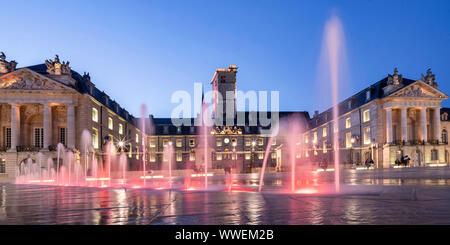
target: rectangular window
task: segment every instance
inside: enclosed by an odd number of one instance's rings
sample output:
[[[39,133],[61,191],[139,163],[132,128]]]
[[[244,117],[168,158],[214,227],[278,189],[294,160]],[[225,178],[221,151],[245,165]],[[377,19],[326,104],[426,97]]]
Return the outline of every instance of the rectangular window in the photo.
[[[98,122],[98,110],[96,108],[92,108],[92,121],[97,122]]]
[[[246,153],[245,155],[245,159],[248,160],[252,157],[251,156],[250,153]]]
[[[322,131],[323,131],[322,134],[323,137],[327,137],[327,129],[325,126]]]
[[[350,148],[352,147],[351,138],[351,132],[347,132],[349,133],[346,133],[346,148]]]
[[[110,117],[108,117],[108,129],[113,130],[113,119]]]
[[[168,143],[168,139],[163,139],[163,142],[162,140],[163,147],[166,147]]]
[[[369,100],[371,96],[371,92],[372,91],[368,90],[366,92],[366,100]]]
[[[168,161],[168,154],[163,154],[163,161],[166,162]]]
[[[192,151],[189,155],[189,160],[191,161],[195,161],[195,153],[193,152]]]
[[[151,148],[155,148],[156,146],[156,139],[150,139],[149,143]]]
[[[140,150],[139,152],[139,147],[136,147],[136,160],[139,160]]]
[[[369,110],[364,110],[363,113],[363,122],[367,122],[370,121],[370,110],[368,109]]]
[[[99,147],[99,141],[98,130],[95,128],[93,128],[92,131],[92,147],[93,145],[94,149],[98,149]]]
[[[432,150],[431,151],[431,160],[434,161],[438,160],[438,150],[434,149]]]
[[[0,173],[6,173],[6,160],[4,159],[0,159]]]
[[[245,141],[245,146],[250,146],[251,144],[251,140],[248,138],[246,138]]]
[[[272,143],[272,145],[276,145],[276,140],[277,139],[273,138]]]
[[[323,146],[322,144],[323,149],[323,153],[327,153],[327,141],[323,141]]]
[[[274,159],[278,158],[277,157],[277,156],[276,152],[272,152],[271,154],[271,158]]]
[[[64,145],[66,145],[66,128],[59,128],[59,142],[63,144]]]
[[[189,146],[191,147],[195,147],[195,139],[190,139],[189,142]]]
[[[219,139],[216,139],[216,146],[220,147],[221,145],[222,147],[222,141],[219,137]]]
[[[264,153],[258,153],[258,159],[260,159],[260,160],[264,158]]]
[[[34,128],[34,146],[40,148],[44,147],[43,146],[43,128]]]
[[[7,149],[11,148],[11,129],[12,128],[8,127],[6,129],[5,127],[4,136],[4,143]]]
[[[132,144],[131,143],[127,144],[129,145],[128,157],[131,158],[132,156]]]
[[[346,119],[346,128],[350,128],[351,126],[351,118],[350,117]]]
[[[176,160],[177,162],[181,162],[182,160],[182,153],[178,152],[176,154]]]
[[[263,146],[264,144],[264,139],[263,138],[259,138],[258,140],[258,144],[259,146]]]
[[[216,156],[216,160],[220,161],[221,159],[222,161],[222,154],[221,153],[217,153]]]
[[[305,136],[305,143],[309,143],[309,137],[307,136]]]
[[[135,142],[138,143],[139,143],[139,134],[136,133],[135,136]]]
[[[366,127],[363,130],[363,139],[365,145],[366,143],[366,145],[371,143],[371,135],[370,126]]]
[[[118,130],[120,135],[123,135],[123,124],[119,123]]]
[[[151,155],[150,153],[150,162],[156,162],[156,155],[152,153]]]
[[[182,139],[176,139],[176,147],[182,147]]]
[[[317,143],[317,132],[314,132],[313,135],[313,143]]]

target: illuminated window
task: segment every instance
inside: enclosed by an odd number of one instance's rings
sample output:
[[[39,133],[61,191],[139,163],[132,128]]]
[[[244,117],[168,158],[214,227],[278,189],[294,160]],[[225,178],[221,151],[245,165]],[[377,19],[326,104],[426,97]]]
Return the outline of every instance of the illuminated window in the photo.
[[[327,129],[325,126],[322,131],[323,131],[322,134],[323,137],[326,137],[327,135]]]
[[[297,159],[301,158],[301,153],[299,152],[296,153],[296,157]]]
[[[189,146],[191,147],[195,147],[195,139],[190,139],[189,142]]]
[[[93,128],[92,131],[92,147],[93,145],[94,149],[98,149],[99,147],[98,140],[99,142],[98,134],[98,130],[95,128]]]
[[[113,130],[113,119],[110,117],[108,117],[108,129]]]
[[[176,147],[182,147],[182,139],[176,139]]]
[[[220,161],[221,159],[222,161],[222,154],[221,153],[217,153],[216,156],[216,160]]]
[[[166,162],[168,161],[168,155],[169,154],[165,153],[163,155],[163,161]]]
[[[363,139],[365,145],[366,143],[366,145],[371,143],[371,133],[370,126],[366,127],[363,130]]]
[[[176,155],[176,160],[177,162],[181,162],[182,160],[182,153],[181,152],[177,152]]]
[[[351,136],[351,132],[347,132],[349,133],[346,133],[346,148],[350,148],[352,147]]]
[[[168,139],[163,139],[163,142],[162,140],[163,147],[166,147],[168,143]]]
[[[220,147],[221,145],[222,147],[222,140],[221,139],[217,139],[216,142],[216,146]]]
[[[246,138],[245,141],[245,146],[250,146],[251,144],[251,140],[248,138]]]
[[[98,110],[96,108],[92,108],[92,121],[97,122],[98,122]]]
[[[263,138],[259,138],[258,140],[258,144],[259,146],[263,146],[264,144],[264,139]]]
[[[370,110],[368,109],[369,110],[364,110],[363,113],[363,122],[367,122],[370,121]]]
[[[251,158],[250,153],[246,153],[245,155],[245,159],[248,160]]]
[[[323,141],[323,147],[322,145],[323,149],[323,153],[327,153],[327,141]]]
[[[351,126],[351,118],[347,118],[346,121],[346,128],[350,128]]]
[[[313,143],[317,143],[317,132],[314,132],[313,135]]]
[[[195,153],[191,152],[189,155],[189,160],[191,161],[195,161]]]
[[[154,139],[150,139],[149,143],[151,148],[155,148],[156,146],[156,139],[152,138]]]
[[[305,143],[309,143],[309,137],[307,136],[305,136]]]
[[[150,162],[156,162],[156,158],[155,154],[150,154]]]
[[[128,157],[131,158],[132,156],[132,144],[131,143],[127,144],[129,145]]]
[[[118,130],[120,135],[123,135],[123,124],[119,123]]]
[[[263,159],[264,158],[264,154],[262,153],[258,153],[258,159]]]
[[[274,137],[272,140],[272,145],[276,145],[276,139]]]
[[[139,148],[140,147],[136,147],[136,159],[139,160],[139,154],[140,156]]]
[[[271,154],[271,158],[274,159],[278,158],[277,157],[277,156],[276,152],[272,152]]]
[[[135,136],[135,142],[138,143],[139,143],[139,134],[136,133]]]

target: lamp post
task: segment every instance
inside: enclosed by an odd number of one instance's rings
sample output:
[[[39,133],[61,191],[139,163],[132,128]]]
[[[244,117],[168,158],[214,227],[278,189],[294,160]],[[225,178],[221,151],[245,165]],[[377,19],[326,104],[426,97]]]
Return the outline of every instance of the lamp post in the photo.
[[[355,138],[353,136],[351,139],[350,154],[350,159],[352,166],[354,165],[353,158],[352,149],[353,151],[353,143],[355,142]]]

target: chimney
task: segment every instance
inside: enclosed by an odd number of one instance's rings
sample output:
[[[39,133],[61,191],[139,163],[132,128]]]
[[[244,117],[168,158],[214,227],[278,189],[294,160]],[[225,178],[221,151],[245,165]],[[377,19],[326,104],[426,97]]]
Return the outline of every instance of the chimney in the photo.
[[[319,113],[318,109],[317,111],[316,109],[314,112],[313,118],[314,118],[318,117]]]

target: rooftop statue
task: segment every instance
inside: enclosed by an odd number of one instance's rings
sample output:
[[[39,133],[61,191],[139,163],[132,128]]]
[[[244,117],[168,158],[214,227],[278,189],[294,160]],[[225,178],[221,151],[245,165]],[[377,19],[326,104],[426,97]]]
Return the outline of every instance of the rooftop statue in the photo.
[[[426,83],[432,86],[437,86],[437,83],[435,81],[435,76],[436,75],[432,74],[431,69],[427,69],[426,75],[425,77],[422,73],[421,78],[421,80]]]
[[[53,62],[51,59],[45,61],[45,65],[47,66],[47,71],[49,74],[56,75],[69,75],[71,74],[71,70],[69,66],[69,61],[61,63],[58,54],[57,56],[56,54],[55,59]]]
[[[388,75],[388,85],[392,85],[396,86],[401,85],[402,81],[402,75],[399,75],[398,73],[398,69],[396,68],[394,69],[394,73],[393,75],[389,74]]]
[[[16,68],[17,62],[13,61],[15,60],[9,61],[11,62],[6,61],[6,55],[2,52],[0,52],[0,74],[8,73],[14,71]]]

